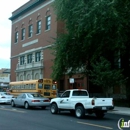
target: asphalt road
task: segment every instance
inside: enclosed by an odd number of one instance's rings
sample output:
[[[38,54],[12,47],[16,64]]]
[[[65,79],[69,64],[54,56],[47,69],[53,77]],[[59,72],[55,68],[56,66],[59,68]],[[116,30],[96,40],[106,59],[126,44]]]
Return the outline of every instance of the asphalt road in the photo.
[[[74,116],[70,115],[70,113],[68,112],[63,112],[59,114],[55,115],[52,115],[48,107],[46,110],[42,110],[41,108],[34,108],[27,110],[21,107],[16,107],[12,108],[10,105],[0,104],[0,130],[119,130],[117,126],[117,123],[120,118],[124,118],[126,121],[130,120],[130,116],[125,116],[114,114],[109,114],[111,113],[106,114],[104,118],[102,119],[97,119],[95,115],[87,116],[86,115],[84,119],[79,119]],[[126,128],[122,130],[127,130],[127,128]]]

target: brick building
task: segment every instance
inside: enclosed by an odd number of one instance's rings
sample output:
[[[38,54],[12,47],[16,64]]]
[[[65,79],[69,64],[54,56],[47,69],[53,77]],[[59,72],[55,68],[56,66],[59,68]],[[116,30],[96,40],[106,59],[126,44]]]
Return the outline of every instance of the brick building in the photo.
[[[57,37],[57,33],[64,32],[63,28],[64,24],[61,22],[57,22],[56,20],[56,16],[53,11],[52,4],[54,0],[31,0],[25,4],[13,12],[12,11],[12,16],[9,18],[12,22],[12,26],[11,45],[11,81],[27,80],[32,79],[46,78],[50,78],[52,71],[51,67],[53,63],[52,59],[54,59],[54,57],[51,53],[51,51],[50,47],[51,47],[53,42],[54,42],[53,38]],[[58,84],[60,90],[69,89],[67,88],[76,87],[74,88],[81,87],[86,88],[87,84],[87,80],[86,78],[82,78],[82,75],[78,74],[73,77],[75,80],[73,86],[69,81],[69,77],[66,76],[62,77]]]

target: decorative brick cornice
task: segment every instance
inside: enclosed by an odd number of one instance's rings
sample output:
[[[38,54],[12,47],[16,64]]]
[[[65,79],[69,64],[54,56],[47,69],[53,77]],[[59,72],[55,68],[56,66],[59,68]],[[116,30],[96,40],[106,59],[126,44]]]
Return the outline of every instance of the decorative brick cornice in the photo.
[[[10,17],[9,20],[13,21],[14,20],[20,16],[34,8],[42,3],[46,1],[47,0],[36,0],[32,3],[31,3],[23,8],[23,9],[19,11]]]

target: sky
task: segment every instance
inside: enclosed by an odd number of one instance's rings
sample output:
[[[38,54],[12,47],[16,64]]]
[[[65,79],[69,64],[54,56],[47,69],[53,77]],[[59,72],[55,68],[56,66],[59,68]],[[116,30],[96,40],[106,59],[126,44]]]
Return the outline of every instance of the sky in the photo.
[[[1,0],[0,7],[0,31],[1,29],[0,34],[0,69],[5,68],[9,68],[10,70],[10,59],[11,55],[10,57],[11,47],[10,49],[11,43],[11,26],[12,22],[8,19],[12,16],[12,12],[30,0],[12,0],[4,1],[6,0]]]

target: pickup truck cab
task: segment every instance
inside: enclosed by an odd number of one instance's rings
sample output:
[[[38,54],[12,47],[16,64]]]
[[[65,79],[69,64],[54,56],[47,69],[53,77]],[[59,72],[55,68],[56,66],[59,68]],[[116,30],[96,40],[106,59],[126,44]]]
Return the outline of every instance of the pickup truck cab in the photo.
[[[111,98],[99,98],[93,97],[95,98],[90,98],[87,90],[83,89],[73,89],[71,90],[67,90],[59,97],[52,99],[50,103],[50,110],[52,114],[57,114],[58,112],[66,110],[71,112],[73,115],[74,113],[77,118],[82,118],[86,115],[84,114],[91,114],[95,113],[95,115],[99,118],[103,118],[105,114],[108,110],[110,110],[114,109],[113,99]]]

